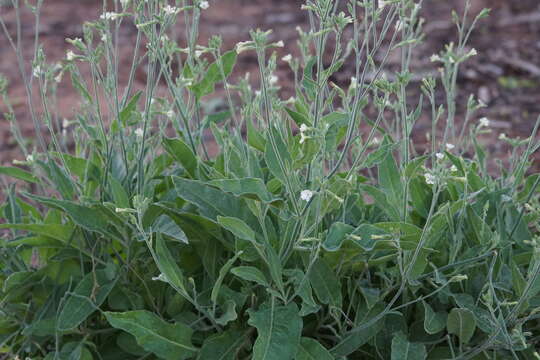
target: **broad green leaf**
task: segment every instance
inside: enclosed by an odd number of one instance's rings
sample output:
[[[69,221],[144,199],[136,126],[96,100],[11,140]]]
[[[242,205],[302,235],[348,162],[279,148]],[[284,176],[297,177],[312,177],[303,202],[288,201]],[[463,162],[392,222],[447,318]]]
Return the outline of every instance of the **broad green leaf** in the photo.
[[[216,83],[224,81],[222,73],[223,72],[226,78],[232,71],[236,62],[237,56],[237,52],[234,50],[224,53],[220,59],[222,66],[217,63],[213,63],[208,67],[202,80],[196,84],[190,87],[191,89],[198,99],[204,96],[210,94],[214,92],[214,88]]]
[[[66,224],[67,225],[57,224],[0,224],[0,229],[8,229],[28,231],[34,234],[49,237],[60,241],[64,243],[68,242],[70,239],[74,229],[74,226]]]
[[[68,297],[59,315],[57,325],[59,330],[63,331],[70,330],[76,327],[101,306],[114,286],[116,281],[110,278],[106,270],[98,270],[93,273],[88,273],[79,283]]]
[[[165,137],[162,139],[162,143],[165,149],[188,173],[192,178],[195,178],[195,174],[198,164],[197,158],[194,153],[191,147],[188,146],[185,142],[178,138],[174,139]]]
[[[180,242],[188,244],[188,239],[183,231],[169,216],[165,215],[160,215],[154,222],[152,226],[152,232],[158,232]]]
[[[322,346],[319,342],[315,340],[310,338],[302,337],[298,349],[295,360],[334,360],[334,358],[327,349]]]
[[[424,327],[425,331],[429,334],[435,334],[443,330],[446,326],[447,315],[446,312],[435,312],[427,302],[423,302],[424,310]]]
[[[165,277],[166,281],[180,294],[185,297],[187,293],[185,286],[185,281],[184,276],[180,268],[177,264],[174,258],[170,252],[163,237],[159,234],[156,238],[156,248],[155,253],[156,259],[156,263],[158,267],[161,272]]]
[[[448,316],[447,323],[447,329],[450,334],[457,335],[462,343],[468,343],[472,337],[476,328],[476,321],[474,316],[472,312],[466,309],[456,308],[451,310]]]
[[[105,215],[100,211],[90,207],[80,205],[74,202],[49,198],[28,194],[26,196],[40,203],[62,210],[71,217],[76,224],[88,230],[107,234],[106,229],[108,225],[108,221]]]
[[[237,218],[231,217],[226,217],[218,216],[217,219],[218,223],[237,237],[241,239],[255,243],[256,241],[255,237],[255,233],[246,223],[241,220]]]
[[[126,127],[128,123],[127,122],[131,116],[131,115],[136,109],[137,104],[142,93],[143,92],[139,90],[130,100],[124,107],[120,112],[119,117],[120,123],[125,127]]]
[[[202,215],[212,220],[216,221],[218,215],[225,216],[234,216],[246,222],[250,227],[257,228],[258,224],[258,220],[254,216],[247,207],[244,200],[223,191],[203,182],[190,180],[174,176],[173,179],[178,196],[187,201],[192,203],[198,207]]]
[[[392,152],[389,152],[383,161],[378,165],[378,178],[381,190],[385,192],[387,197],[392,205],[399,209],[404,206],[403,205],[403,185],[399,171],[394,158]]]
[[[218,278],[215,282],[211,293],[211,299],[213,304],[216,304],[217,302],[221,286],[222,283],[226,275],[227,274],[234,263],[242,253],[243,252],[238,252],[238,253],[226,262],[220,270]]]
[[[1,174],[21,180],[32,183],[37,183],[39,180],[32,174],[31,173],[16,167],[14,167],[0,166],[0,174]]]
[[[257,312],[252,309],[248,310],[249,316],[248,324],[257,328],[258,335],[253,348],[253,360],[292,360],[295,356],[300,339],[302,328],[302,320],[299,314],[296,304],[292,303],[286,306],[276,306],[273,302],[269,308],[259,309]]]
[[[352,233],[355,228],[345,223],[339,222],[334,222],[331,226],[325,239],[323,243],[323,248],[328,251],[338,251],[345,240],[348,234]]]
[[[392,340],[391,351],[391,360],[421,360],[426,359],[427,356],[425,346],[420,343],[413,343],[409,342],[404,334],[401,331],[395,335]]]
[[[273,176],[280,180],[283,184],[287,184],[291,162],[291,156],[287,147],[282,138],[280,132],[273,128],[270,127],[265,150],[265,160],[269,170]]]
[[[263,286],[267,287],[269,286],[265,276],[260,270],[254,267],[248,266],[239,266],[231,269],[231,273],[242,279],[247,281],[251,281]]]
[[[254,126],[251,120],[246,120],[247,126],[247,132],[248,144],[254,148],[264,153],[266,145],[266,140],[259,130]]]
[[[179,360],[191,358],[197,353],[198,349],[194,347],[191,341],[193,330],[189,327],[179,322],[172,324],[164,321],[149,311],[143,310],[124,312],[121,313],[109,312],[104,313],[109,323],[114,327],[120,329],[129,333],[135,337],[138,344],[146,350],[153,353],[162,359],[171,360]]]
[[[117,207],[122,208],[129,208],[130,206],[130,202],[129,197],[126,191],[122,185],[118,180],[113,177],[109,177],[109,183],[111,187],[111,190],[114,201]]]
[[[58,354],[58,360],[92,360],[93,357],[90,351],[85,347],[83,342],[68,342],[63,345],[61,350]]]
[[[217,187],[226,192],[231,193],[237,196],[243,196],[251,199],[255,199],[263,202],[269,204],[278,202],[282,200],[273,196],[268,190],[263,181],[258,178],[244,178],[242,179],[223,179],[210,181],[209,184]]]
[[[309,273],[309,278],[314,291],[320,302],[341,308],[342,303],[342,298],[340,282],[332,270],[322,258],[318,258],[314,263]]]
[[[284,270],[284,274],[289,277],[294,284],[295,288],[295,292],[302,300],[302,304],[300,314],[302,317],[318,311],[321,306],[317,305],[313,297],[312,290],[309,279],[301,270],[297,269],[288,269]]]
[[[393,143],[385,142],[380,145],[378,149],[370,153],[362,163],[362,167],[370,168],[376,165],[380,165],[390,154],[391,157],[392,152],[397,146],[399,144]]]
[[[238,330],[227,330],[227,331],[210,337],[205,340],[198,356],[197,360],[236,360],[236,355],[245,339],[245,334]]]
[[[127,332],[123,332],[117,336],[116,342],[119,347],[124,351],[130,354],[138,356],[144,356],[148,352],[138,344],[134,336]]]
[[[285,110],[288,114],[294,121],[299,128],[302,124],[308,125],[311,125],[311,122],[308,117],[300,113],[286,107],[284,107]]]

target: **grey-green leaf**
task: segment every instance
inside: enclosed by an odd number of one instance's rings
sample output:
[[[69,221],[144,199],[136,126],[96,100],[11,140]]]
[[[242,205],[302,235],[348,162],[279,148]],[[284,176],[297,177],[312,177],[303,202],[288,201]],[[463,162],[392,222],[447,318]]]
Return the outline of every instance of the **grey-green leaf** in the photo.
[[[447,329],[450,334],[457,335],[462,343],[468,343],[472,337],[476,328],[476,321],[473,314],[470,310],[458,308],[453,308],[449,314],[447,321]]]
[[[210,181],[210,184],[217,187],[226,192],[236,195],[258,200],[265,203],[275,203],[281,201],[281,199],[275,197],[270,193],[261,179],[257,178],[244,178],[240,179],[222,179]]]
[[[444,312],[435,312],[427,302],[423,302],[424,308],[424,327],[425,331],[429,334],[435,334],[443,330],[446,326],[447,314]]]
[[[296,304],[291,303],[286,306],[276,306],[273,304],[269,307],[257,311],[249,310],[249,317],[248,324],[257,328],[258,335],[253,348],[253,360],[292,360],[296,354],[300,339],[302,328],[302,320],[299,314]]]
[[[391,360],[421,360],[425,359],[427,355],[426,350],[424,345],[420,343],[413,343],[409,342],[404,334],[401,331],[395,335],[392,340],[391,351]]]
[[[162,236],[158,232],[158,236],[156,238],[156,248],[155,253],[157,266],[161,272],[165,277],[167,282],[180,294],[185,297],[187,293],[185,287],[185,282],[183,274],[181,270],[174,259],[167,246],[165,241]]]
[[[245,334],[237,330],[229,330],[219,334],[208,338],[204,342],[198,357],[197,360],[236,360],[236,354],[240,348],[245,339]]]
[[[146,350],[153,353],[162,359],[171,360],[181,360],[191,358],[197,353],[198,349],[194,347],[191,341],[193,330],[185,324],[179,322],[172,324],[166,322],[147,310],[136,310],[138,311],[120,312],[106,312],[104,313],[108,321],[113,327],[126,331],[135,337],[138,344]]]
[[[231,269],[231,272],[238,277],[247,281],[251,281],[266,287],[269,286],[265,276],[260,270],[254,267],[248,266],[241,266]]]
[[[319,258],[314,263],[309,274],[309,279],[317,297],[322,303],[332,305],[340,308],[342,304],[342,297],[340,283],[335,274],[323,259]]]
[[[59,315],[57,325],[58,329],[62,331],[70,330],[74,328],[84,321],[90,315],[103,303],[114,286],[116,280],[107,278],[106,270],[98,270],[93,273],[88,273],[79,283],[73,291],[68,297],[66,302]]]
[[[300,346],[298,347],[298,351],[296,355],[296,360],[334,360],[334,358],[327,349],[314,339],[303,337],[300,342]]]

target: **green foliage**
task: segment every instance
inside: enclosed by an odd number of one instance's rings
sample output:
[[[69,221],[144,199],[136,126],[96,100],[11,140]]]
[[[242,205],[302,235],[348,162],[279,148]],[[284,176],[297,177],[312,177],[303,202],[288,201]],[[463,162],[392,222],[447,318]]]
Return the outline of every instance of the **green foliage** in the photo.
[[[8,358],[55,359],[343,360],[348,359],[534,359],[539,336],[540,277],[539,174],[529,174],[530,157],[540,146],[533,138],[507,140],[513,149],[510,167],[496,174],[479,135],[487,130],[485,121],[456,133],[455,120],[458,66],[473,55],[466,47],[467,33],[486,12],[473,19],[456,17],[461,40],[432,59],[441,63],[441,80],[448,102],[439,103],[436,79],[425,79],[421,85],[425,96],[412,105],[408,90],[415,85],[407,60],[421,38],[420,1],[351,1],[347,14],[338,12],[338,1],[306,1],[312,28],[300,34],[301,59],[284,58],[297,78],[294,100],[282,101],[274,75],[278,60],[267,52],[282,44],[269,42],[269,32],[251,32],[251,40],[223,53],[221,38],[212,37],[207,46],[197,45],[197,25],[206,3],[202,0],[178,10],[157,1],[120,2],[124,11],[85,25],[83,39],[68,40],[78,52],[59,66],[48,66],[40,50],[32,66],[44,101],[53,93],[59,71],[68,72],[83,103],[76,116],[67,122],[75,146],[59,141],[52,115],[43,111],[49,133],[36,144],[25,160],[0,169],[6,196],[0,211],[0,349]],[[129,85],[119,93],[112,40],[129,16],[147,50],[134,58]],[[432,114],[432,148],[420,155],[410,135],[427,99],[442,114]],[[259,62],[261,91],[254,91],[247,77],[233,84],[235,64],[244,51],[254,51]],[[331,82],[330,76],[348,62],[357,63],[360,76],[345,89]],[[176,12],[184,11],[189,38],[184,49],[169,39]],[[380,76],[388,56],[386,51],[402,51],[404,62],[393,80]],[[143,63],[148,75],[145,90],[134,91],[132,76]],[[92,68],[92,92],[78,70],[79,61]],[[356,27],[359,36],[347,42],[345,27]],[[330,64],[322,60],[329,43],[334,54]],[[469,117],[481,106],[472,98],[468,105]],[[169,93],[158,99],[156,87],[165,86]],[[209,148],[209,128],[218,149]],[[365,74],[376,74],[372,82]]]

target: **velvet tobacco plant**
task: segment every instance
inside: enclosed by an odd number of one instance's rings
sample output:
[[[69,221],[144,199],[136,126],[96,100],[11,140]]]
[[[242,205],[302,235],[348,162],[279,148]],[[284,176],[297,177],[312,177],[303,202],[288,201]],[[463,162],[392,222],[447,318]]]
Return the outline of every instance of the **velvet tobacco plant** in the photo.
[[[54,359],[442,359],[537,358],[540,261],[538,251],[538,174],[529,175],[530,158],[539,146],[535,138],[538,122],[529,139],[500,138],[513,148],[509,164],[494,175],[488,168],[488,156],[478,136],[489,130],[489,119],[472,120],[482,104],[470,97],[464,127],[456,127],[457,76],[461,64],[477,52],[466,45],[474,26],[489,13],[453,15],[459,39],[430,59],[441,64],[438,76],[415,81],[410,59],[422,36],[421,0],[307,1],[301,8],[309,13],[310,29],[298,29],[301,58],[287,55],[279,59],[274,51],[284,46],[270,31],[252,30],[249,39],[226,51],[220,37],[212,37],[206,46],[197,43],[201,13],[212,4],[206,1],[115,1],[97,20],[83,25],[84,38],[68,39],[73,48],[59,64],[49,64],[36,36],[30,74],[27,70],[19,30],[12,34],[0,14],[2,28],[18,58],[36,131],[37,144],[21,137],[3,79],[0,84],[12,128],[26,158],[0,170],[6,188],[2,214],[0,350],[13,358]],[[81,97],[81,107],[72,119],[62,120],[55,108],[56,85],[67,76]],[[119,86],[119,30],[128,25],[137,31],[127,84]],[[259,61],[259,86],[255,91],[248,77],[231,80],[237,57],[251,51]],[[430,151],[420,155],[411,139],[412,129],[426,107],[432,120]],[[275,69],[278,61],[286,62],[294,73],[295,93],[291,99],[281,100]],[[355,72],[347,86],[334,84],[332,76],[346,65]],[[34,6],[11,0],[15,12],[32,11],[38,24],[41,0]],[[175,42],[178,16],[184,16],[186,44]],[[134,77],[138,68],[145,68],[146,84],[138,89]],[[388,58],[401,56],[401,68],[388,71]],[[216,155],[208,150],[207,132],[220,147]],[[423,96],[412,102],[407,90],[419,87]],[[441,84],[446,96],[442,104],[434,93]],[[91,78],[82,77],[81,66],[90,68]],[[222,96],[222,108],[210,105]],[[28,185],[15,187],[12,178]]]

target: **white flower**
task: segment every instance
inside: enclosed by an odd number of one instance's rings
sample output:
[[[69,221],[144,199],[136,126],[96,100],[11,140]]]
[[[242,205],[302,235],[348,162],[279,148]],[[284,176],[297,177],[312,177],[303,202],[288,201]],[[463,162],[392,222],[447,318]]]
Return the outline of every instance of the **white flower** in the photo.
[[[433,175],[429,173],[425,173],[424,175],[426,183],[432,185],[434,185],[436,182],[436,177]]]
[[[123,8],[126,8],[129,2],[129,0],[120,0],[120,2]]]
[[[209,7],[210,6],[208,1],[202,1],[199,3],[199,7],[204,10],[208,9]]]
[[[380,9],[384,8],[387,4],[387,2],[383,0],[379,0],[378,3],[378,8]]]
[[[490,123],[490,120],[486,117],[484,117],[479,120],[479,126],[482,127],[489,127]]]
[[[101,13],[100,19],[108,21],[109,20],[116,20],[119,16],[119,14],[114,12],[106,12],[102,14]]]
[[[236,48],[237,55],[244,51],[249,49],[252,47],[253,43],[252,41],[244,41],[246,42],[241,42],[237,43]]]
[[[356,89],[357,85],[358,81],[357,83],[357,78],[355,77],[351,77],[350,89]]]
[[[26,162],[31,163],[35,162],[33,161],[35,160],[33,155],[32,154],[28,154],[30,155],[27,155],[26,160]]]
[[[170,110],[166,112],[166,116],[171,119],[174,118],[175,114],[173,110]]]
[[[444,154],[442,153],[436,153],[436,155],[437,159],[441,160],[444,159]]]
[[[289,63],[292,61],[292,55],[290,54],[288,54],[283,57],[282,58],[283,61]]]
[[[452,165],[450,169],[451,172],[457,172],[458,170],[456,166],[454,165]]]
[[[69,50],[66,55],[66,59],[69,61],[73,61],[76,55],[75,55],[73,51]]]
[[[283,48],[284,46],[284,42],[281,40],[276,43],[275,44],[276,48],[277,47]]]
[[[107,36],[104,32],[100,38],[102,42],[105,42],[103,43],[107,42]]]
[[[272,85],[276,84],[279,80],[279,78],[277,76],[273,75],[269,78],[269,83]]]
[[[60,83],[62,80],[63,74],[61,71],[54,79],[56,83]]]
[[[195,57],[198,58],[205,52],[201,50],[196,50],[195,53]]]
[[[447,143],[446,145],[446,149],[449,151],[453,150],[455,147],[455,145],[450,143]]]
[[[312,198],[313,194],[314,193],[310,190],[303,190],[300,195],[301,200],[303,200],[307,202]]]
[[[300,132],[303,133],[307,131],[308,130],[308,126],[305,124],[301,124],[300,128]]]
[[[137,137],[142,138],[144,134],[144,132],[142,128],[137,128],[134,133],[135,133],[135,134]]]
[[[167,15],[176,15],[179,11],[180,10],[176,7],[170,6],[171,5],[166,5],[163,9],[164,13]]]
[[[470,50],[468,54],[469,57],[474,56],[476,56],[478,53],[476,49],[474,48]]]
[[[34,77],[39,77],[44,73],[40,65],[38,65],[34,67],[32,73]]]
[[[439,55],[435,54],[434,54],[430,57],[430,61],[433,62],[437,62],[442,60]]]
[[[403,21],[399,20],[398,20],[395,25],[395,30],[397,31],[401,31],[403,29],[403,25],[404,25]]]
[[[377,145],[380,144],[380,139],[378,137],[374,137],[371,141],[372,146],[373,145]]]
[[[62,129],[65,129],[69,127],[70,126],[70,122],[66,119],[64,118],[62,122]]]
[[[501,133],[498,138],[500,140],[505,140],[507,139],[507,135],[505,133]]]

